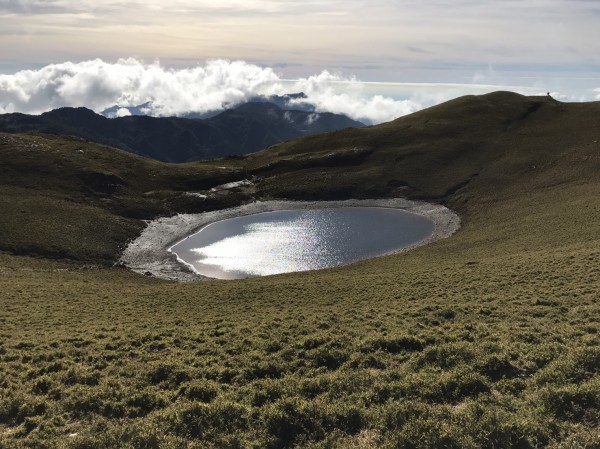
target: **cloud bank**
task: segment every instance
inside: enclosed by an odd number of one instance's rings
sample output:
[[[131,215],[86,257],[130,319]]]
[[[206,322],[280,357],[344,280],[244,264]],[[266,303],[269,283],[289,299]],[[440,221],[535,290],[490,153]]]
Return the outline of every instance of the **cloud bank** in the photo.
[[[204,112],[222,108],[227,105],[240,103],[256,93],[276,83],[279,79],[272,69],[263,68],[240,61],[231,62],[222,60],[211,61],[205,65],[187,69],[175,70],[162,67],[159,63],[145,64],[135,59],[122,59],[113,64],[97,59],[78,63],[67,63],[49,65],[39,70],[24,70],[11,75],[0,75],[0,110],[7,112],[15,111],[35,114],[65,106],[83,106],[98,111],[117,104],[121,106],[134,106],[153,100],[152,116],[178,115],[188,112]]]
[[[147,103],[143,111],[152,116],[175,116],[220,110],[240,104],[258,95],[267,95],[304,92],[307,97],[296,102],[312,105],[316,112],[330,112],[343,114],[366,123],[382,123],[466,93],[483,93],[498,89],[498,86],[464,85],[389,85],[375,86],[326,71],[310,77],[293,80],[282,79],[272,68],[262,67],[242,61],[212,60],[192,68],[176,69],[164,67],[158,61],[150,64],[131,58],[111,63],[98,59],[75,63],[52,64],[37,70],[25,70],[9,75],[0,75],[0,113],[17,112],[37,114],[64,106],[76,107],[83,106],[99,112],[115,105],[122,107],[116,110],[116,117],[130,114],[124,107],[132,107]],[[395,88],[395,94],[385,95],[386,86]]]

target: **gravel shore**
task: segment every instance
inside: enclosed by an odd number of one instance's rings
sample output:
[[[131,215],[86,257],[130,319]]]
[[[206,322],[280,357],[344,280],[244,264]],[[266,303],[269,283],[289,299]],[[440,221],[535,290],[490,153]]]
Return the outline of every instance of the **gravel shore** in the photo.
[[[435,227],[433,232],[428,238],[397,252],[401,252],[451,236],[460,226],[460,218],[449,209],[441,205],[402,199],[372,199],[368,200],[320,201],[307,202],[303,201],[260,201],[233,208],[196,214],[182,214],[150,221],[139,237],[130,243],[121,257],[121,263],[138,273],[168,280],[195,281],[209,278],[196,274],[186,265],[178,261],[175,255],[168,251],[175,244],[210,223],[221,220],[251,214],[280,210],[308,209],[342,207],[382,207],[397,208],[426,217],[434,222]]]

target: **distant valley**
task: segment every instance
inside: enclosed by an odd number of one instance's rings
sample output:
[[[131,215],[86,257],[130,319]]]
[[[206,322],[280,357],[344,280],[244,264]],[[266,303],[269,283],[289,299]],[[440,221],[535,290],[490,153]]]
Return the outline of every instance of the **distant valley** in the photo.
[[[255,152],[280,142],[306,136],[348,128],[360,128],[366,125],[339,114],[314,112],[300,106],[296,109],[286,109],[287,101],[282,97],[274,97],[268,101],[257,99],[206,118],[152,117],[141,115],[143,108],[139,107],[128,109],[129,116],[113,118],[108,118],[85,108],[62,108],[38,115],[28,115],[17,113],[0,115],[0,131],[12,133],[45,133],[75,136],[164,162],[185,162],[240,155]],[[115,114],[119,107],[114,107],[102,112],[108,114]]]

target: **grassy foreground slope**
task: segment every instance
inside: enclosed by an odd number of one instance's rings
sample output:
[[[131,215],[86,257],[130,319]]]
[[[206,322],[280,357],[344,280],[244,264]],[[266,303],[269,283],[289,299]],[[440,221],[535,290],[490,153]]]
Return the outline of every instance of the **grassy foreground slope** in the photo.
[[[596,104],[562,104],[549,99],[498,93],[479,97],[465,97],[384,125],[288,142],[243,159],[176,166],[155,163],[75,140],[41,136],[0,136],[1,183],[0,324],[0,447],[134,448],[237,447],[375,448],[416,447],[498,448],[503,447],[600,447],[600,382],[600,106]],[[443,202],[461,214],[464,227],[453,237],[405,254],[371,260],[338,269],[246,280],[175,284],[137,276],[122,269],[105,267],[117,258],[120,247],[140,229],[139,219],[180,210],[204,210],[258,197],[332,198],[400,195]],[[255,175],[255,186],[226,193],[209,191],[210,186]],[[90,187],[88,172],[100,173],[111,181]],[[208,195],[206,199],[185,194],[186,190]],[[36,150],[32,145],[47,145],[46,151]]]

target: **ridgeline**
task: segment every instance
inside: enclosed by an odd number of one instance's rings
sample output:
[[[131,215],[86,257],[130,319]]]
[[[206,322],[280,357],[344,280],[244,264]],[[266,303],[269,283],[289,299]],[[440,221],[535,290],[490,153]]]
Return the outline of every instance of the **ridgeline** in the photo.
[[[12,114],[0,114],[0,132],[21,133],[44,133],[76,136],[93,142],[112,146],[139,155],[165,162],[185,162],[212,159],[254,152],[279,142],[304,136],[351,127],[361,127],[365,125],[343,115],[290,109],[284,109],[269,101],[256,101],[243,104],[208,118],[153,117],[137,115],[109,119],[83,107],[78,108],[64,107],[38,115]]]
[[[549,97],[526,97],[504,91],[486,95],[463,97],[382,125],[333,132],[286,142],[244,157],[175,165],[162,163],[75,138],[44,135],[0,134],[0,392],[0,447],[134,448],[183,447],[421,448],[598,447],[600,412],[600,103],[561,103]],[[403,197],[442,203],[460,214],[463,227],[451,238],[402,254],[378,258],[335,269],[244,280],[180,284],[139,276],[115,264],[127,242],[139,233],[147,219],[183,212],[207,211],[264,199],[337,199]],[[218,185],[241,180],[252,181],[231,189],[212,189]]]

